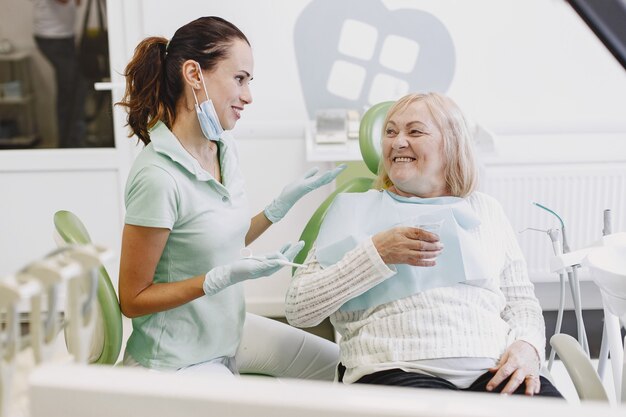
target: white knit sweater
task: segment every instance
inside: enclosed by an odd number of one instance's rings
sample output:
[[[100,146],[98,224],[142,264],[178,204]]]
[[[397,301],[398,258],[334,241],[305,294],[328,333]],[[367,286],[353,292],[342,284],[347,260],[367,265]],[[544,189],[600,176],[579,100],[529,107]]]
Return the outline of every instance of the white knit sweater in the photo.
[[[543,362],[545,343],[544,323],[541,309],[527,274],[526,264],[511,226],[497,200],[476,191],[467,200],[482,222],[479,227],[471,231],[473,237],[489,261],[489,275],[485,281],[470,281],[443,288],[437,288],[364,310],[344,312],[338,310],[344,302],[363,293],[396,273],[384,264],[370,238],[348,253],[335,265],[322,269],[315,257],[315,247],[311,251],[304,267],[299,269],[291,283],[286,296],[286,316],[290,324],[299,327],[312,327],[328,317],[340,335],[341,361],[348,369],[386,363],[439,358],[466,357],[492,358],[498,360],[508,346],[515,340],[524,340],[534,346]]]

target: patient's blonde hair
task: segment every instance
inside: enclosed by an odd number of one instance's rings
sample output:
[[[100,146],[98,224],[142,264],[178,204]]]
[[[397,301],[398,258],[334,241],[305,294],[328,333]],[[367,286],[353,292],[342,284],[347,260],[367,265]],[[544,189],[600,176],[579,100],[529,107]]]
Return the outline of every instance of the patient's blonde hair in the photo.
[[[443,154],[445,161],[444,175],[447,189],[452,196],[465,197],[471,194],[476,188],[478,181],[478,173],[474,155],[471,132],[461,110],[452,99],[437,93],[428,93],[424,94],[415,93],[404,96],[391,106],[383,123],[381,139],[385,137],[385,129],[390,119],[397,113],[404,111],[415,103],[423,101],[429,110],[443,137]],[[379,163],[377,179],[374,184],[374,188],[381,189],[387,189],[393,184],[388,175],[383,162],[382,154]]]

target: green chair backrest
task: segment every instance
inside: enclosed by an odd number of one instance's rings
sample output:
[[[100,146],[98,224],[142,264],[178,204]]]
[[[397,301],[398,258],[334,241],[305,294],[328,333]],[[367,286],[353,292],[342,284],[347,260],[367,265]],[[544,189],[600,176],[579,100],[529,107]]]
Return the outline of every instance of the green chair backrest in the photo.
[[[366,165],[373,174],[377,176],[379,162],[382,149],[382,135],[384,127],[383,124],[388,111],[394,103],[392,100],[374,105],[364,113],[360,123],[359,136],[359,142],[361,154]]]
[[[394,102],[389,101],[377,104],[371,107],[363,116],[361,120],[359,132],[359,143],[361,154],[366,165],[373,174],[377,174],[381,150],[381,143],[384,120],[389,109]],[[305,227],[300,237],[305,243],[304,247],[296,257],[293,262],[299,263],[303,263],[306,259],[310,250],[318,235],[322,223],[334,198],[340,193],[351,192],[364,192],[368,190],[372,187],[374,180],[371,178],[360,177],[351,179],[339,187],[318,207]],[[296,268],[292,268],[292,274],[295,273]]]
[[[100,267],[99,272],[97,295],[98,302],[102,316],[104,331],[103,337],[102,350],[95,360],[91,363],[102,364],[115,364],[120,353],[122,342],[122,317],[117,295],[107,272],[104,267]],[[87,244],[91,243],[91,239],[85,227],[79,218],[71,212],[62,210],[54,213],[54,224],[57,232],[66,243],[71,244]]]

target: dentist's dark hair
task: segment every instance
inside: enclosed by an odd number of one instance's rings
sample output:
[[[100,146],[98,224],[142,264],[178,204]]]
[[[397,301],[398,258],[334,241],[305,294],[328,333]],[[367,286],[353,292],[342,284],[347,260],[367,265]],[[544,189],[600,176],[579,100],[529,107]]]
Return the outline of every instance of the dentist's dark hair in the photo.
[[[164,122],[170,129],[176,118],[176,104],[183,94],[182,64],[188,60],[197,61],[203,70],[212,71],[220,61],[228,57],[229,48],[237,38],[250,44],[245,35],[233,24],[219,17],[211,16],[197,19],[179,28],[170,41],[163,37],[148,37],[141,41],[136,48],[132,58],[125,68],[126,86],[124,97],[116,104],[127,108],[127,124],[130,128],[129,138],[135,135],[146,145],[150,142],[149,130],[159,121]]]

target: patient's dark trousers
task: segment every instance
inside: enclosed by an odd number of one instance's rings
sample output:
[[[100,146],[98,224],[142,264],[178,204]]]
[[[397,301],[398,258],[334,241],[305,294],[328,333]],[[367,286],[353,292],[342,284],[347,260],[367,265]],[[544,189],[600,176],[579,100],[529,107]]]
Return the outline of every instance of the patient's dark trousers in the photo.
[[[487,391],[486,387],[488,383],[495,374],[487,372],[474,381],[470,387],[463,389],[459,388],[447,380],[437,377],[411,372],[407,372],[400,369],[392,369],[374,373],[360,378],[356,383],[407,387],[443,389],[463,391],[500,393],[508,381],[508,378],[492,391]],[[540,375],[541,388],[537,396],[564,398],[551,382],[544,377]],[[513,394],[525,394],[525,383],[522,383]],[[339,380],[341,381],[346,368],[339,364]]]

